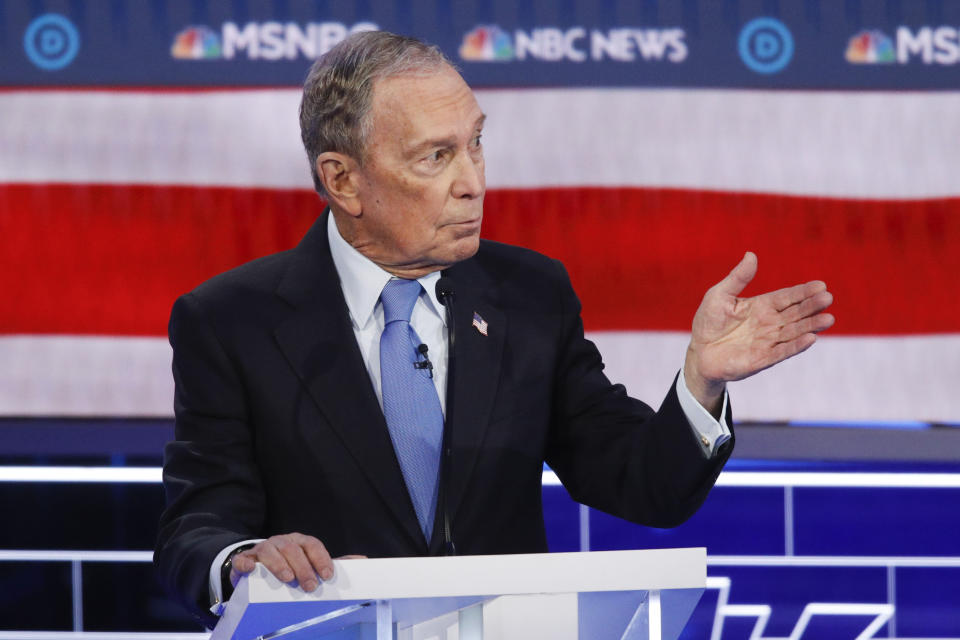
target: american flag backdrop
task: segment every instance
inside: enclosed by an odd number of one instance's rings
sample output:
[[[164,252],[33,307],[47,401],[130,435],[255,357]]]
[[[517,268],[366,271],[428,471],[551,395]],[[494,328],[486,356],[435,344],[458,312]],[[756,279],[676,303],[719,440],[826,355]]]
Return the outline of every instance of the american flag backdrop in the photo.
[[[483,237],[529,247],[564,261],[583,304],[585,328],[604,355],[610,377],[625,384],[631,394],[657,404],[683,361],[690,321],[702,295],[750,249],[759,255],[759,274],[744,295],[822,278],[834,293],[837,323],[810,352],[730,388],[738,421],[960,423],[960,92],[946,87],[900,87],[764,86],[757,74],[756,84],[713,82],[596,86],[552,76],[543,81],[473,83],[487,121],[483,140],[488,171]],[[172,416],[171,352],[164,334],[173,299],[215,274],[251,259],[294,246],[324,208],[313,189],[298,130],[299,92],[293,82],[279,86],[153,82],[146,63],[139,83],[61,83],[49,73],[36,86],[10,81],[0,95],[0,414],[7,416]],[[710,64],[697,54],[690,32],[688,64]],[[472,66],[449,51],[471,81]],[[169,48],[176,29],[159,34]],[[828,54],[845,66],[842,47]],[[735,28],[728,45],[736,63]],[[310,63],[297,60],[301,77]]]

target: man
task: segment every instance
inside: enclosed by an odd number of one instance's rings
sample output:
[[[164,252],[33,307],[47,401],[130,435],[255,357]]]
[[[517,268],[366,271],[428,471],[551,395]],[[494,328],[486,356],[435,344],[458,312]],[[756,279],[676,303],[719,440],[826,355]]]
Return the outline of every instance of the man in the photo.
[[[576,500],[636,522],[660,527],[678,525],[700,506],[733,448],[724,383],[746,377],[812,346],[816,334],[834,322],[823,310],[833,301],[822,282],[811,282],[749,299],[736,297],[757,271],[756,257],[748,253],[727,277],[708,291],[694,317],[691,342],[682,368],[656,412],[606,379],[597,349],[583,337],[579,304],[561,264],[533,252],[479,240],[485,184],[481,134],[485,119],[469,87],[436,49],[400,36],[377,32],[353,35],[315,63],[305,83],[300,126],[317,189],[330,206],[295,249],[261,259],[220,275],[177,301],[169,321],[176,386],[177,441],[167,446],[164,478],[168,496],[155,558],[162,580],[198,613],[221,601],[239,577],[260,562],[281,579],[310,590],[333,575],[332,555],[405,556],[446,553],[477,554],[547,551],[539,486],[543,461],[548,462]]]

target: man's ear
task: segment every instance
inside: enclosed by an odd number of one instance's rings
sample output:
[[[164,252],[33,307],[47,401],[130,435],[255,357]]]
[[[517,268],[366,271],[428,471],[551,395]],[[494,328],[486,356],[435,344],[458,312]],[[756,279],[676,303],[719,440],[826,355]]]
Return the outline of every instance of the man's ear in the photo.
[[[316,159],[315,170],[327,193],[330,203],[338,205],[339,209],[354,217],[359,216],[362,210],[359,195],[359,164],[350,156],[337,152],[322,152]]]

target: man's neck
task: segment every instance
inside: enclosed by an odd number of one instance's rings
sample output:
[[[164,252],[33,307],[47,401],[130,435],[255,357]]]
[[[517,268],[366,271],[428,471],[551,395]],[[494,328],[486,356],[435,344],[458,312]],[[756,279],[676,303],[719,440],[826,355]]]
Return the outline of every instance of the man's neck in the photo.
[[[357,230],[348,214],[337,214],[331,207],[330,214],[342,239],[359,253],[385,271],[398,278],[407,279],[418,279],[443,269],[448,265],[428,264],[423,263],[401,264],[386,263],[380,259],[376,243],[365,240]]]

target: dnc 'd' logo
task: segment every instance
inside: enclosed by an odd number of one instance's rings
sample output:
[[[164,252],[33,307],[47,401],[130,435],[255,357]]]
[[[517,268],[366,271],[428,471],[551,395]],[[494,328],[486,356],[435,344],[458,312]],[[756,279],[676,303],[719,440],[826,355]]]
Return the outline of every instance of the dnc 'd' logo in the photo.
[[[28,58],[35,66],[46,71],[55,71],[70,65],[77,56],[80,46],[80,37],[76,26],[67,18],[59,14],[49,13],[36,18],[28,25],[23,38],[24,50]]]
[[[896,62],[896,54],[892,39],[879,30],[863,30],[850,38],[845,54],[846,61],[853,64],[884,64]]]
[[[791,32],[784,23],[776,19],[768,17],[761,17],[752,20],[745,25],[741,31],[738,40],[738,52],[744,64],[751,70],[760,74],[774,74],[783,70],[790,62],[794,53],[794,42]]]

